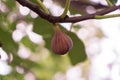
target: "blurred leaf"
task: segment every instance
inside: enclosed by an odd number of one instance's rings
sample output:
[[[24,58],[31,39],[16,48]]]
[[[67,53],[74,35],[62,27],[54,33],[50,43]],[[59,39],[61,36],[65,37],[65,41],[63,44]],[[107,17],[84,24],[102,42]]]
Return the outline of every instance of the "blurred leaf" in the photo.
[[[109,1],[113,4],[116,4],[118,0],[111,0]]]
[[[14,60],[12,61],[13,62],[9,64],[12,65],[14,67],[17,65],[22,67],[22,66],[30,69],[33,68],[38,68],[36,69],[41,68],[41,65],[35,62],[28,59],[23,59],[19,57],[19,56],[15,54],[14,56],[13,54]],[[32,64],[32,65],[31,66],[31,64]]]
[[[18,45],[14,42],[12,38],[12,34],[11,33],[6,31],[1,28],[0,29],[0,41],[2,44],[3,49],[8,53],[12,52],[10,53],[16,53],[18,49]]]
[[[14,0],[6,0],[5,3],[9,9],[15,8],[16,4]]]
[[[77,35],[71,32],[68,32],[68,35],[72,38],[73,42],[73,47],[68,54],[68,55],[70,59],[72,64],[74,65],[80,62],[82,62],[86,60],[87,58],[84,45],[82,41],[77,37]]]
[[[31,68],[35,68],[39,69],[42,68],[42,65],[37,63],[33,61],[27,60],[27,59],[23,61],[24,65],[25,66],[30,69]],[[32,65],[31,66],[31,64],[32,64]]]
[[[30,40],[28,36],[25,36],[21,41],[26,47],[30,48],[31,51],[35,52],[37,47],[38,46],[31,41]]]
[[[0,80],[24,80],[24,74],[20,74],[17,72],[16,71],[12,71],[12,73],[4,76],[0,76]]]
[[[14,59],[13,59],[12,63],[9,64],[14,67],[14,66],[19,65],[24,61],[16,54],[13,54]]]
[[[50,45],[52,36],[54,32],[52,26],[53,28],[53,25],[47,21],[43,19],[39,18],[38,18],[34,20],[34,30],[33,31],[43,36],[44,39],[46,43],[45,47],[46,45],[46,48],[50,49]]]
[[[48,35],[54,34],[53,33],[53,28],[52,30],[53,25],[47,21],[41,18],[38,18],[34,19],[34,30],[33,31],[44,36],[48,37]],[[50,34],[50,33],[51,33],[52,34]]]
[[[1,24],[0,25],[1,25],[4,19],[6,19],[7,15],[7,14],[0,12],[0,22]],[[0,26],[0,27],[1,27],[2,26]]]
[[[12,31],[16,29],[16,26],[17,20],[16,20],[11,23],[9,19],[8,18],[9,14],[7,13],[0,13],[0,26],[1,28],[6,30],[7,31]]]
[[[67,33],[71,38],[73,42],[73,48],[69,51],[68,55],[70,60],[72,64],[72,65],[76,65],[78,63],[85,61],[87,59],[87,55],[86,55],[84,43],[79,39],[75,33],[66,31],[66,29],[62,27],[60,27],[62,31]],[[79,25],[79,27],[80,27],[80,26]]]
[[[8,14],[4,13],[0,13],[0,28],[4,28],[9,27],[5,25],[8,25],[7,21],[8,23],[7,18]]]
[[[16,26],[16,22],[15,22],[12,24],[9,23],[7,19],[7,15],[9,14],[6,13],[1,13],[0,16],[0,43],[2,43],[2,46],[4,50],[8,53],[16,53],[18,49],[18,45],[14,42],[12,38],[12,34],[11,31],[12,27],[15,27]]]
[[[11,31],[12,31],[16,29],[16,26],[17,20],[15,21],[11,24],[8,25],[10,26],[9,29]]]

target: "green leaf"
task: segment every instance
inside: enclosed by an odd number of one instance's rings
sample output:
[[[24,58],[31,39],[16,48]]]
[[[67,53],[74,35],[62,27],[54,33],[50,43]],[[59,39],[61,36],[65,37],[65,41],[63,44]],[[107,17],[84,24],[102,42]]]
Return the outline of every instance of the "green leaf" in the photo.
[[[50,45],[52,36],[54,32],[52,26],[53,28],[53,25],[47,21],[43,19],[39,18],[38,18],[34,20],[34,27],[33,31],[43,36],[44,41],[45,39],[46,45],[45,44],[46,48],[50,49]]]
[[[68,34],[71,38],[73,42],[73,48],[69,51],[68,56],[72,64],[72,65],[76,65],[78,63],[85,61],[87,59],[87,55],[86,55],[84,43],[79,39],[75,33],[68,31],[70,32],[66,31],[66,29],[62,27],[60,27],[62,31],[67,33],[67,36]]]
[[[19,80],[24,80],[24,74],[20,74],[14,70],[12,70],[11,74],[6,75],[4,76],[5,75],[0,75],[0,80],[16,80],[14,79]]]
[[[28,59],[23,59],[18,56],[19,55],[13,54],[14,59],[13,59],[12,63],[9,64],[13,67],[16,67],[16,65],[30,69],[34,68],[38,68],[37,69],[44,67],[42,65],[36,62],[32,61]]]
[[[37,47],[37,45],[30,41],[29,37],[27,36],[25,36],[21,41],[22,43],[32,51],[35,52]]]
[[[8,53],[16,53],[18,49],[18,45],[13,41],[12,37],[12,33],[8,32],[9,31],[3,30],[1,27],[0,30],[0,41],[2,44],[3,49]]]
[[[53,25],[52,24],[45,20],[41,18],[36,18],[34,21],[34,27],[33,31],[46,37],[49,35],[49,36],[53,34],[53,27],[52,29]]]
[[[81,62],[85,61],[87,58],[85,50],[85,47],[83,43],[77,36],[77,35],[71,32],[68,32],[68,35],[72,38],[73,42],[73,47],[68,54],[69,57],[72,64],[74,65]]]
[[[9,28],[8,26],[8,30],[13,31],[16,29],[17,20],[12,23],[9,23],[8,21]]]
[[[111,0],[109,1],[113,4],[116,4],[118,0]]]
[[[6,0],[5,3],[9,9],[11,9],[15,8],[16,4],[14,0]]]

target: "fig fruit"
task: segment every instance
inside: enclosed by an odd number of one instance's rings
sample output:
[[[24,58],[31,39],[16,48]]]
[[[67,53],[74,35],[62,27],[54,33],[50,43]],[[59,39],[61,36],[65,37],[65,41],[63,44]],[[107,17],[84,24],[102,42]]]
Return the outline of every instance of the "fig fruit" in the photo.
[[[72,39],[67,35],[60,30],[59,27],[55,27],[54,29],[54,33],[55,32],[51,42],[51,47],[53,52],[59,55],[61,55],[66,54],[71,48],[72,50],[73,44]]]

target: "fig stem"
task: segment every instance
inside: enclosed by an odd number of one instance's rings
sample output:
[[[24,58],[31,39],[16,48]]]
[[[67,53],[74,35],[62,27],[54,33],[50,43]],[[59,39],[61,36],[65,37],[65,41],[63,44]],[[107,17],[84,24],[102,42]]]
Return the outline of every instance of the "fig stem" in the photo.
[[[58,25],[59,24],[54,24],[54,31],[59,30],[60,30],[60,29]]]
[[[37,1],[42,9],[48,14],[49,14],[49,11],[46,7],[41,0],[37,0]]]
[[[110,0],[106,0],[107,3],[110,7],[113,6],[112,2]]]
[[[61,18],[64,18],[66,16],[69,9],[70,4],[70,0],[67,0],[65,6],[64,12],[62,13]]]

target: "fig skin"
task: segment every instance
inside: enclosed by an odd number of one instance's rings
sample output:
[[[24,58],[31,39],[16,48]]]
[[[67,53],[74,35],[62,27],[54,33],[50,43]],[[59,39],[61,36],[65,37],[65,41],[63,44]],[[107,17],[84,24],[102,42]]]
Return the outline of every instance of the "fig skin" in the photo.
[[[53,52],[59,55],[63,55],[67,53],[71,48],[72,50],[73,44],[72,39],[67,35],[61,31],[60,30],[58,27],[55,27],[54,31],[55,31],[54,35],[51,42],[51,47]]]

